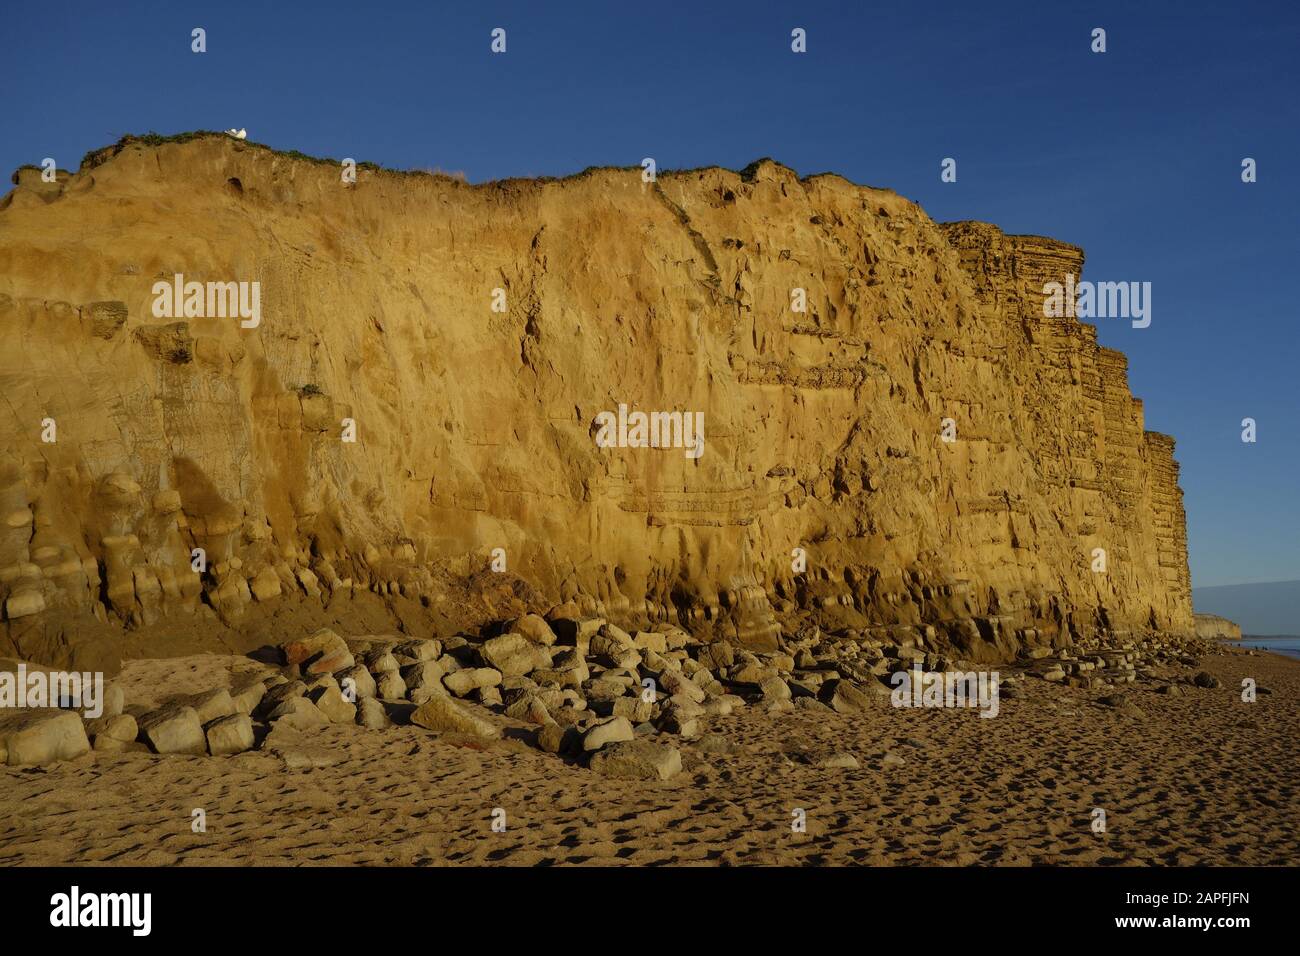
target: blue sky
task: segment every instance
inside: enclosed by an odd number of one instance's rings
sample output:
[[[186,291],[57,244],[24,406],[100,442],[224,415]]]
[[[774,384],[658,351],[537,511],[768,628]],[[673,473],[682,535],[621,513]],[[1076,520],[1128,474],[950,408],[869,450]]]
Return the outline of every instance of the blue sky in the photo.
[[[0,169],[54,157],[62,168],[128,132],[247,127],[252,138],[278,148],[464,173],[472,180],[574,172],[591,165],[633,165],[652,155],[663,169],[717,164],[737,168],[769,155],[804,173],[831,171],[912,197],[937,221],[972,218],[1080,244],[1088,254],[1086,278],[1152,281],[1153,324],[1141,331],[1120,320],[1101,320],[1100,341],[1129,354],[1132,391],[1145,401],[1148,427],[1175,435],[1185,497],[1195,586],[1300,578],[1300,480],[1297,307],[1300,186],[1289,168],[1300,160],[1300,11],[1287,3],[677,3],[192,3],[23,5],[6,13],[5,108],[0,114]],[[1242,184],[1239,163],[1248,156],[1258,160],[1259,182]],[[1249,415],[1258,421],[1259,442],[1242,444],[1240,421]],[[489,53],[489,32],[507,29],[507,54]],[[939,162],[957,158],[958,182],[940,183]],[[190,53],[190,30],[207,30],[208,53]],[[807,30],[808,53],[789,51],[793,27]],[[1089,51],[1093,27],[1107,29],[1107,53]]]

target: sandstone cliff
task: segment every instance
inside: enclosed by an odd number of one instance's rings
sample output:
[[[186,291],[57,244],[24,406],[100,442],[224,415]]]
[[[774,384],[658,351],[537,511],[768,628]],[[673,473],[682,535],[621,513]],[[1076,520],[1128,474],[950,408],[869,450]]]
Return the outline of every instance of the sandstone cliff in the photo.
[[[1195,633],[1198,638],[1211,639],[1228,639],[1239,640],[1243,637],[1240,625],[1224,617],[1212,614],[1194,613],[1194,625]]]
[[[1128,391],[1124,356],[1098,346],[1092,326],[1042,317],[1042,283],[1082,269],[1079,248],[978,223],[936,224],[902,197],[828,175],[804,178],[768,160],[739,173],[713,168],[641,178],[640,170],[599,169],[566,179],[481,184],[362,167],[354,185],[343,184],[338,168],[219,135],[176,142],[122,141],[50,184],[24,169],[0,206],[0,364],[7,411],[0,437],[0,593],[9,648],[30,657],[58,658],[76,621],[180,632],[202,619],[249,629],[284,605],[341,608],[349,595],[442,607],[455,579],[502,580],[519,604],[579,599],[613,617],[665,619],[767,648],[796,609],[816,611],[823,623],[954,645],[976,660],[1102,631],[1192,631],[1184,523],[1172,438],[1145,431],[1142,406]],[[596,417],[623,404],[643,410],[703,412],[705,447],[697,459],[676,448],[597,447]],[[154,283],[185,280],[260,283],[261,320],[154,316]],[[807,312],[792,311],[793,289],[806,290]],[[193,548],[206,550],[206,570],[190,570]],[[344,418],[355,422],[356,442],[341,441]],[[806,551],[806,572],[791,566],[794,548]]]

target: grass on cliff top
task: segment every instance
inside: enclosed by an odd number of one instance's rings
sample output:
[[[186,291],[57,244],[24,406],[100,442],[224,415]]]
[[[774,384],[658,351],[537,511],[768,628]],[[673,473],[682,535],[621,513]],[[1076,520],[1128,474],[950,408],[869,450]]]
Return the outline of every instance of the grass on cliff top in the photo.
[[[252,140],[235,140],[223,131],[195,130],[166,136],[153,131],[143,134],[127,134],[111,145],[90,151],[82,158],[81,169],[92,169],[106,163],[131,146],[155,148],[167,144],[182,144],[210,138],[230,139],[245,147],[261,150],[276,155],[317,165],[340,166],[342,161],[331,157],[315,157],[296,150],[280,150]],[[357,161],[357,169],[398,176],[417,176],[440,179],[469,185],[462,175],[427,169],[404,170],[392,169],[370,161]],[[544,177],[539,180],[521,178],[499,182],[521,182],[544,181],[554,177]]]
[[[111,159],[130,146],[158,147],[167,144],[181,144],[208,138],[234,139],[223,131],[197,130],[169,135],[164,135],[151,131],[143,135],[131,134],[124,135],[116,143],[86,153],[81,162],[81,169],[92,169]],[[332,158],[313,157],[296,150],[279,150],[251,140],[233,140],[246,146],[314,164],[338,166],[341,162]],[[362,169],[381,170],[379,165],[369,162],[357,162],[357,168]]]
[[[431,177],[474,186],[509,186],[515,184],[540,184],[582,178],[602,172],[640,172],[641,165],[594,165],[567,176],[513,177],[476,184],[468,184],[462,175],[424,169],[406,170],[392,169],[370,161],[358,161],[357,168],[390,175]],[[145,134],[126,134],[113,144],[87,152],[81,162],[80,170],[92,169],[110,160],[130,146],[156,147],[168,144],[182,144],[208,138],[232,139],[224,131],[196,130],[168,135],[151,131]],[[764,162],[790,168],[769,157],[762,157],[738,171],[717,165],[678,169],[659,169],[656,176],[678,176],[718,170],[738,174],[744,182],[751,182]],[[234,140],[244,146],[316,165],[340,166],[340,161],[335,158],[310,156],[297,150],[281,150],[250,140]],[[844,178],[830,172],[800,178],[807,180],[827,176]]]

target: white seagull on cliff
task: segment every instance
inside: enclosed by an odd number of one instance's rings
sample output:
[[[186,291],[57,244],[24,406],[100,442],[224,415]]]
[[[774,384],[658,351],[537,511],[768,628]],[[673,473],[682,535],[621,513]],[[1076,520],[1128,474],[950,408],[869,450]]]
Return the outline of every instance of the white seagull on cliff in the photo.
[[[238,130],[232,129],[227,130],[228,134],[237,139],[242,140],[246,139],[246,129],[242,128]]]

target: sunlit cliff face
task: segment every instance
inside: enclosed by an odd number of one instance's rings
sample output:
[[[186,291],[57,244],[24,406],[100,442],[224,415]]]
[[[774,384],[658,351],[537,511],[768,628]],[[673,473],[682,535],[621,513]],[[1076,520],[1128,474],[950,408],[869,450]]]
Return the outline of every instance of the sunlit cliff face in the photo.
[[[672,618],[762,647],[774,641],[773,607],[807,606],[860,627],[927,627],[978,657],[1011,654],[1020,640],[1096,630],[1191,629],[1184,524],[1171,439],[1144,431],[1141,403],[1129,396],[1124,356],[1098,347],[1092,326],[1043,316],[1044,284],[1082,274],[1082,251],[1048,239],[1009,236],[979,222],[940,226],[900,196],[826,176],[805,180],[769,161],[738,174],[717,168],[645,178],[640,170],[598,170],[568,179],[468,186],[445,178],[361,169],[349,184],[335,165],[294,159],[224,136],[158,146],[129,145],[52,186],[24,174],[0,211],[0,365],[10,414],[4,418],[0,590],[11,620],[61,608],[137,623],[210,605],[232,622],[268,601],[314,600],[349,587],[427,595],[439,569],[516,573],[556,601],[587,593],[610,613]],[[257,325],[213,315],[155,314],[155,285],[179,275],[198,284],[258,283]],[[706,423],[703,444],[598,441],[600,415],[623,406]]]

